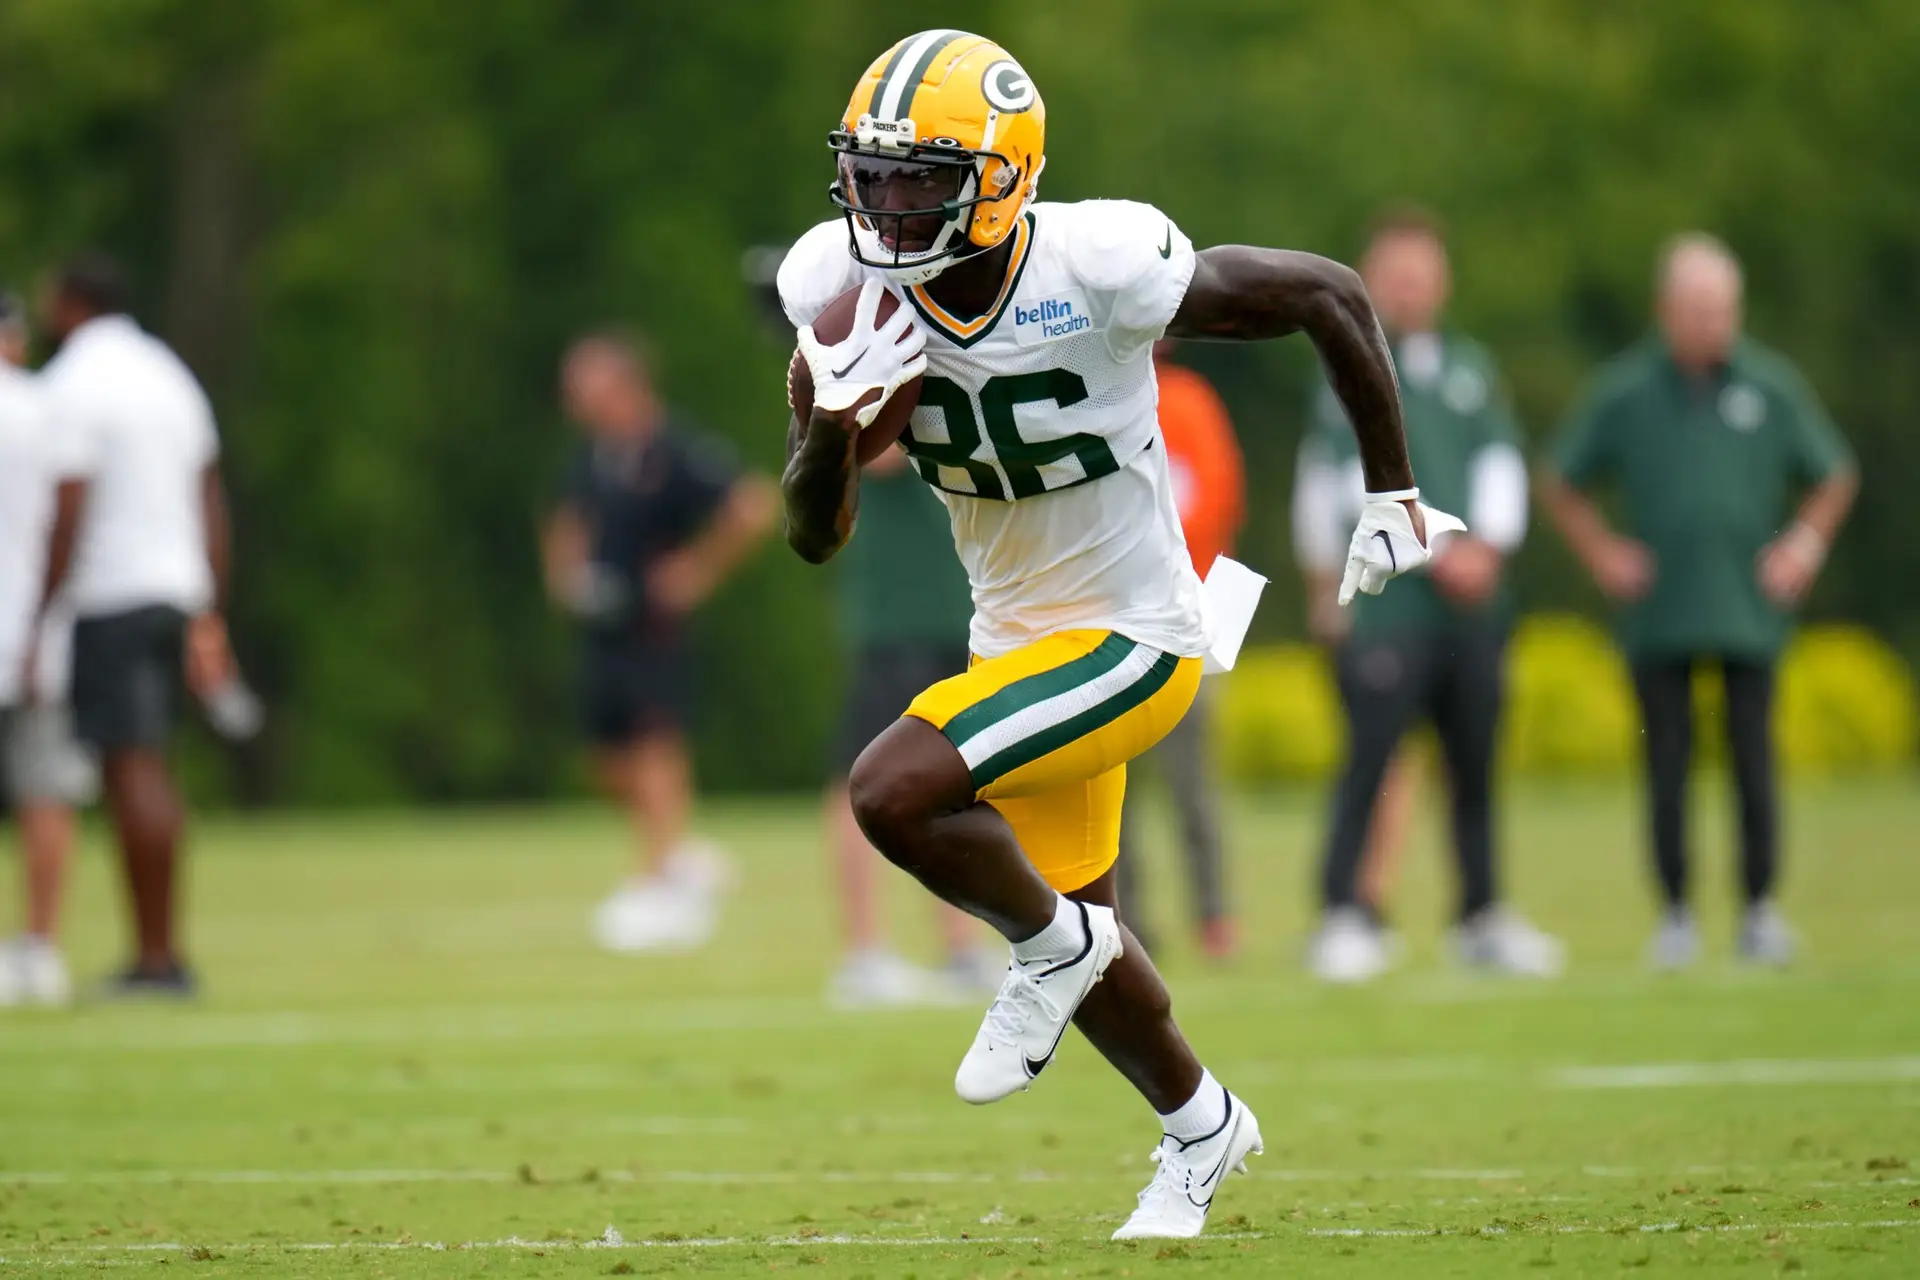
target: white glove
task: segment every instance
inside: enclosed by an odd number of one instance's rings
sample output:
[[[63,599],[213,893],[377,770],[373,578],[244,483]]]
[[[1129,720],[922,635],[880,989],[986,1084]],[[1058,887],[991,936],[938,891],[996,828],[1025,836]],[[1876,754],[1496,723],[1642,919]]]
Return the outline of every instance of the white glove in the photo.
[[[815,407],[837,412],[854,405],[872,390],[881,393],[855,413],[860,427],[870,426],[882,406],[900,386],[925,372],[925,334],[904,302],[881,324],[874,323],[884,284],[871,278],[862,285],[851,330],[844,341],[829,347],[816,340],[811,325],[798,329],[798,345],[812,377]]]
[[[1347,606],[1357,591],[1375,595],[1380,594],[1388,580],[1425,564],[1431,558],[1433,542],[1440,534],[1466,531],[1465,523],[1453,516],[1417,502],[1419,494],[1417,488],[1391,492],[1367,494],[1358,525],[1350,543],[1346,568],[1339,590],[1339,605]],[[1427,541],[1424,546],[1416,536],[1409,511],[1403,502],[1413,499],[1423,514]]]

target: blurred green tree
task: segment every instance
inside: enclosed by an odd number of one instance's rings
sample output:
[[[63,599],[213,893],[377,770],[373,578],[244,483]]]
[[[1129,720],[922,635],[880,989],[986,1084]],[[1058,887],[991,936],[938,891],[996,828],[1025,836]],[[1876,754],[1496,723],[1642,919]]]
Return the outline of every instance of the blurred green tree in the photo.
[[[256,794],[305,803],[539,796],[572,781],[567,633],[542,603],[531,537],[569,436],[552,403],[557,353],[580,327],[625,318],[652,331],[670,397],[764,469],[779,465],[784,339],[763,327],[737,273],[744,246],[789,239],[827,214],[824,134],[865,62],[903,31],[898,7],[866,0],[598,5],[582,0],[265,0],[247,5],[165,0],[0,0],[0,274],[23,281],[83,243],[106,243],[135,265],[143,319],[174,342],[208,381],[222,416],[242,543],[236,625],[278,717],[247,778]],[[1352,256],[1366,215],[1384,201],[1418,199],[1447,219],[1459,278],[1455,320],[1498,351],[1529,429],[1544,436],[1597,362],[1642,331],[1656,245],[1687,225],[1720,230],[1748,260],[1753,331],[1800,360],[1861,452],[1868,485],[1812,612],[1863,620],[1920,656],[1920,516],[1883,477],[1920,471],[1920,168],[1920,8],[1899,0],[1616,6],[1586,0],[1317,4],[1297,0],[991,0],[962,16],[1016,51],[1050,105],[1049,197],[1124,196],[1158,202],[1201,243],[1251,240]],[[828,579],[772,548],[702,618],[708,707],[698,746],[707,776],[722,785],[793,788],[816,781],[839,684]],[[1244,555],[1277,581],[1259,628],[1278,639],[1298,622],[1284,511],[1312,355],[1291,343],[1188,352],[1224,389],[1246,442],[1255,499]],[[1554,538],[1540,533],[1519,561],[1529,605],[1595,608]]]

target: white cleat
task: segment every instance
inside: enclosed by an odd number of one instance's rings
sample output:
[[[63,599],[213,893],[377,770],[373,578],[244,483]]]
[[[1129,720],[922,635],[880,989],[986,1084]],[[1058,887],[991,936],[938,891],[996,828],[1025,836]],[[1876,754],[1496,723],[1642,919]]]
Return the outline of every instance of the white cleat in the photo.
[[[930,1003],[939,992],[933,975],[884,948],[874,947],[849,953],[830,982],[827,995],[830,1004],[841,1009],[875,1009],[908,1007]]]
[[[1258,1121],[1240,1100],[1227,1093],[1228,1115],[1216,1133],[1187,1143],[1167,1135],[1151,1154],[1158,1167],[1152,1180],[1139,1195],[1137,1209],[1111,1237],[1115,1240],[1161,1238],[1186,1239],[1201,1235],[1217,1189],[1231,1172],[1246,1173],[1245,1157],[1264,1151]]]
[[[976,1104],[990,1103],[1026,1089],[1050,1061],[1074,1012],[1124,948],[1114,911],[1108,908],[1078,904],[1085,933],[1084,944],[1072,958],[1052,963],[1012,964],[972,1044],[955,1074],[955,1088],[961,1099]]]
[[[1565,964],[1565,946],[1560,940],[1536,928],[1519,915],[1501,907],[1486,908],[1455,929],[1452,942],[1457,956],[1464,965],[1518,977],[1551,978],[1559,976]]]
[[[1334,984],[1358,984],[1372,980],[1386,971],[1391,964],[1391,949],[1385,933],[1359,908],[1341,907],[1328,912],[1322,925],[1309,944],[1308,965],[1313,975],[1321,981]]]
[[[24,1005],[58,1007],[70,1004],[72,997],[71,979],[60,951],[48,941],[30,937],[22,937],[0,945],[0,1007]]]

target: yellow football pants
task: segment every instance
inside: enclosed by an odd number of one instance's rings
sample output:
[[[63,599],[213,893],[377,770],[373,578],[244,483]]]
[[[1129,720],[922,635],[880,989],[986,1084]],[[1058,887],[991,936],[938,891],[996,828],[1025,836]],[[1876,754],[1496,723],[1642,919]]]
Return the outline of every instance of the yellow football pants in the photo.
[[[1201,659],[1176,657],[1108,631],[1082,630],[1058,633],[998,658],[976,661],[967,672],[936,684],[916,698],[906,713],[938,727],[961,753],[971,771],[977,798],[991,804],[1006,818],[1032,864],[1054,889],[1067,893],[1097,880],[1117,859],[1126,762],[1151,748],[1175,725],[1193,702],[1200,677]]]

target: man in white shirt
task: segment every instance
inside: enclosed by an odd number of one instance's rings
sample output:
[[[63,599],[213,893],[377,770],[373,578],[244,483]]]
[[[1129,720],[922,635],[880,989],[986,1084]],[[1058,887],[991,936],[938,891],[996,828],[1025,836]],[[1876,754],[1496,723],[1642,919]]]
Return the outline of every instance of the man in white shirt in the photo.
[[[94,784],[92,763],[73,740],[65,697],[71,618],[62,608],[35,635],[33,626],[56,482],[51,417],[35,380],[22,371],[28,344],[24,308],[15,294],[0,295],[0,798],[11,804],[22,848],[25,928],[20,938],[0,943],[0,1005],[66,1003],[71,986],[56,940],[62,883],[75,838],[75,805],[89,801]],[[30,686],[23,684],[28,649],[37,649],[37,680]]]
[[[79,735],[100,752],[107,797],[121,846],[133,907],[137,953],[115,984],[121,994],[191,994],[193,983],[175,944],[174,888],[183,812],[166,760],[183,664],[188,684],[203,698],[235,678],[222,612],[228,557],[226,507],[218,470],[218,440],[209,403],[185,363],[128,317],[121,274],[108,259],[88,254],[59,273],[49,294],[46,321],[61,349],[42,375],[58,442],[59,485],[41,607],[63,590],[75,613],[72,698]]]

